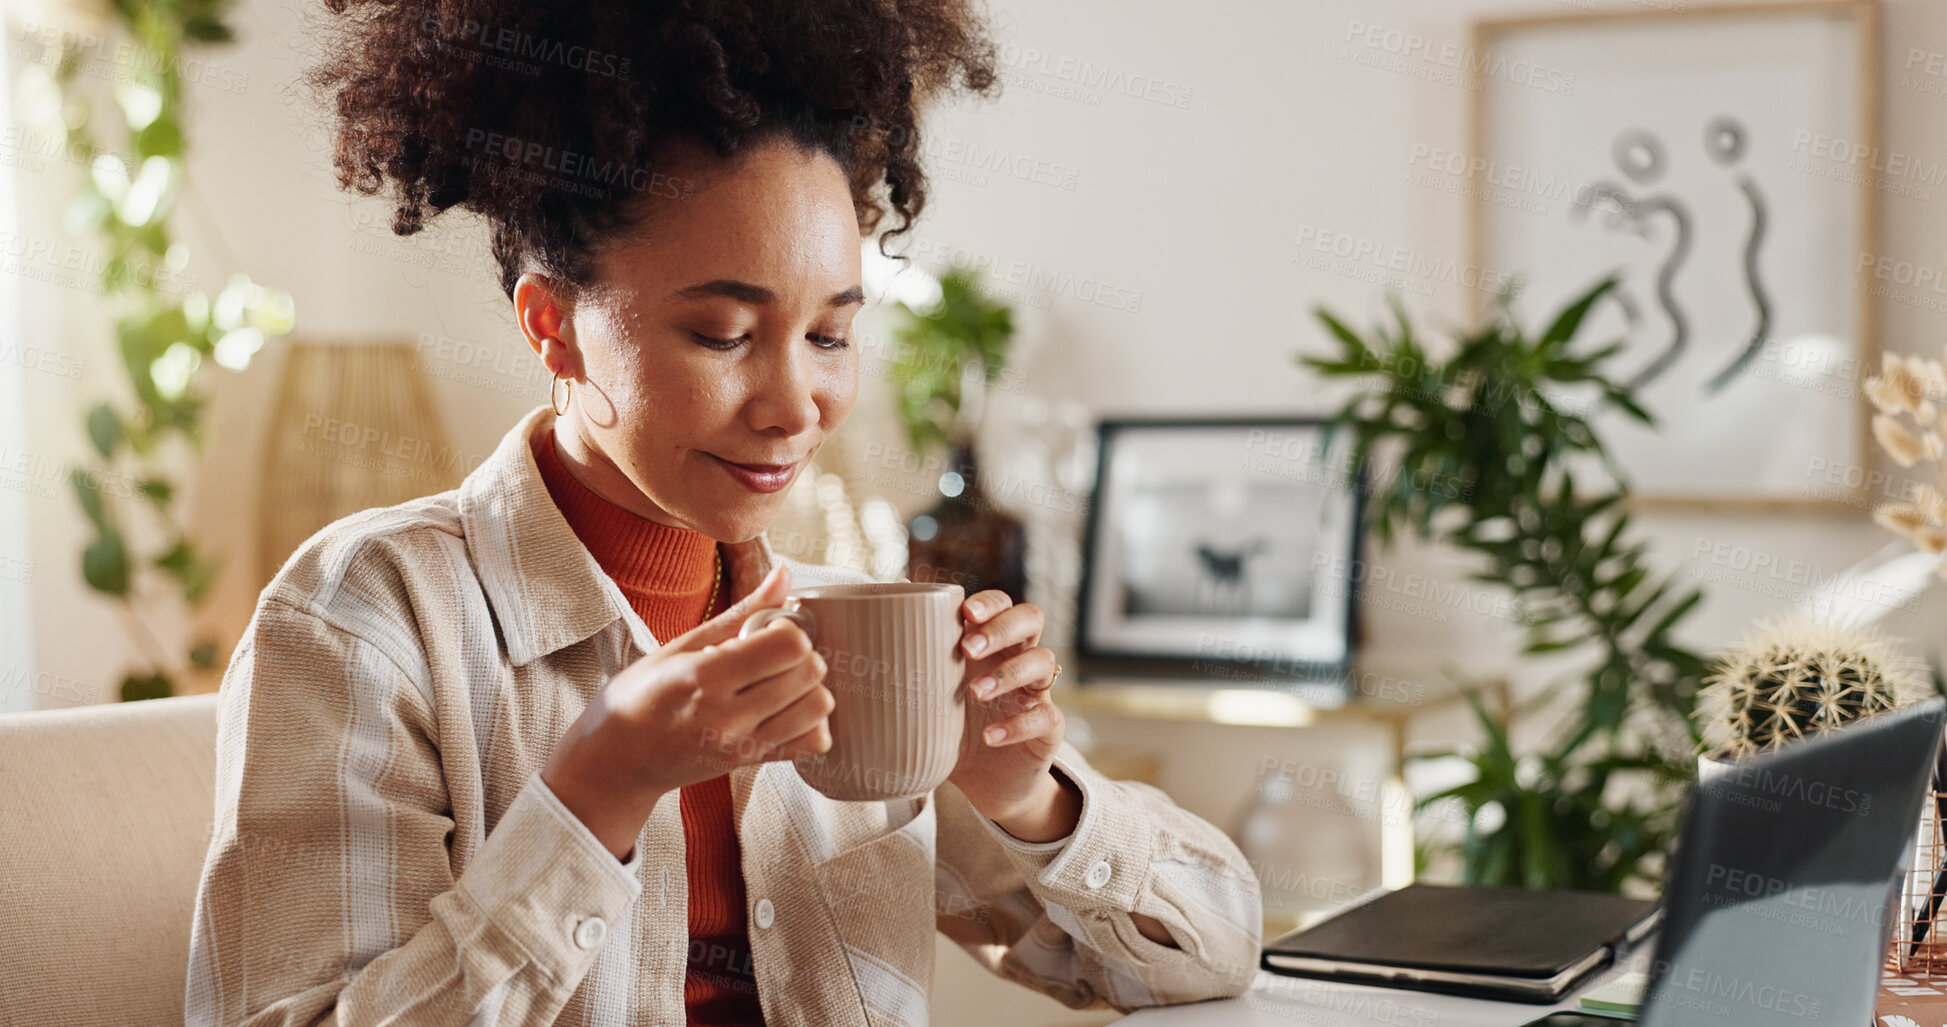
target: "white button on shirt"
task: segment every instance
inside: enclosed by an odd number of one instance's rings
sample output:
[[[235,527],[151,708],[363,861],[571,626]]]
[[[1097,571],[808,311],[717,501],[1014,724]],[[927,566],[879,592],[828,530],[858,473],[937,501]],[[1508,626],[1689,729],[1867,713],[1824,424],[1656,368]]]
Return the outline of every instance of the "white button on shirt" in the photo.
[[[1107,860],[1099,860],[1090,866],[1086,874],[1085,881],[1086,886],[1091,889],[1098,889],[1108,881],[1112,874],[1112,868]]]
[[[606,935],[607,926],[605,920],[600,917],[587,917],[580,922],[574,932],[574,940],[577,946],[584,950],[592,950],[600,946]]]
[[[773,903],[767,898],[760,898],[755,907],[756,925],[761,928],[769,928],[774,923],[775,915]]]

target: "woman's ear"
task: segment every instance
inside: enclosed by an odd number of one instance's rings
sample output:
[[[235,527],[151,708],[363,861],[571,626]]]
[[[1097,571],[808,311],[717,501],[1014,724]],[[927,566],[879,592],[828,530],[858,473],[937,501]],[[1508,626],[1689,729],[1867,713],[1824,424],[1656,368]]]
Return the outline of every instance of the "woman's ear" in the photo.
[[[565,293],[555,281],[537,272],[528,271],[522,273],[516,284],[513,296],[517,323],[530,347],[540,357],[549,374],[577,380],[584,375],[573,334],[572,307]]]

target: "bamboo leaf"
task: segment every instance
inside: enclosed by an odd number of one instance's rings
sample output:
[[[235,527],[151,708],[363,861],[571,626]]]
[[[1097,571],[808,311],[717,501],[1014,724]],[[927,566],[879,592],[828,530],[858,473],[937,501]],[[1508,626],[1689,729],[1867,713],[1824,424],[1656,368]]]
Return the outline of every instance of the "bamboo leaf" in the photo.
[[[1367,343],[1329,311],[1321,308],[1315,311],[1315,315],[1341,344],[1349,355],[1347,361],[1370,372],[1379,369],[1379,360]]]
[[[1687,596],[1678,602],[1659,619],[1649,632],[1650,636],[1660,638],[1672,628],[1679,620],[1690,612],[1703,598],[1702,591],[1693,589]]]
[[[1553,350],[1567,343],[1579,329],[1581,324],[1595,303],[1618,285],[1618,278],[1611,276],[1603,279],[1587,292],[1561,311],[1556,318],[1544,331],[1537,342],[1537,349],[1544,351]]]

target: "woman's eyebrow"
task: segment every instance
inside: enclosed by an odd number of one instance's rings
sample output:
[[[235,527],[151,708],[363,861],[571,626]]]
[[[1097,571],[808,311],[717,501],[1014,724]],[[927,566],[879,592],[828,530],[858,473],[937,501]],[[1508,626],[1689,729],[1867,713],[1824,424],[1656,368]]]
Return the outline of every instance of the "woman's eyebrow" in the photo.
[[[723,296],[753,305],[768,305],[776,302],[776,294],[768,288],[734,280],[718,279],[677,290],[668,297],[668,301],[681,301],[716,296]],[[830,297],[826,305],[832,308],[864,303],[864,293],[861,285],[855,285]]]

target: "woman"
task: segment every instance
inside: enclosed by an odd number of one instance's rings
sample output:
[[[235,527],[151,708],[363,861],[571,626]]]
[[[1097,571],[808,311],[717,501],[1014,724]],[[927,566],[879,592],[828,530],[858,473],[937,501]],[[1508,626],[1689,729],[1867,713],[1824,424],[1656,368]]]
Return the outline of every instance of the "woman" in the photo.
[[[1259,936],[1258,883],[1231,842],[1148,786],[1104,779],[1064,740],[1041,610],[983,590],[961,607],[969,687],[984,700],[948,784],[914,801],[835,802],[808,788],[787,761],[830,747],[823,659],[788,621],[739,640],[740,621],[799,586],[863,576],[778,557],[764,538],[789,483],[851,412],[859,381],[850,324],[860,305],[860,242],[888,203],[906,227],[923,206],[916,105],[954,84],[982,93],[994,84],[992,47],[960,3],[371,4],[331,3],[350,19],[315,75],[335,95],[342,180],[367,194],[394,188],[401,234],[454,206],[485,218],[517,327],[555,381],[551,405],[531,410],[455,491],[341,519],[305,542],[266,589],[227,671],[220,714],[217,825],[198,895],[186,1007],[189,1024],[923,1024],[937,929],[1001,975],[1072,1005],[1127,1008],[1241,993],[1255,969]]]

